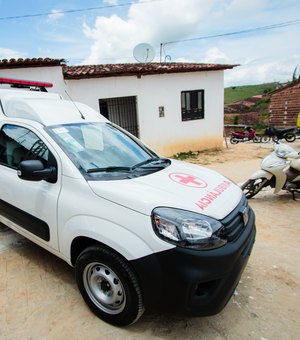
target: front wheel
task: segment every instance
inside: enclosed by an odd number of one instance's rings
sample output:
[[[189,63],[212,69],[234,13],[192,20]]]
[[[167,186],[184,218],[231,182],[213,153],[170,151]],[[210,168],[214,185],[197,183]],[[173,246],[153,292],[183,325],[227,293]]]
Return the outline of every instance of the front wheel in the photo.
[[[294,133],[286,133],[288,134],[284,135],[285,140],[288,142],[294,142],[296,138],[296,137]]]
[[[250,179],[244,183],[241,187],[241,188],[245,195],[248,199],[253,197],[264,187],[268,185],[269,181],[265,178],[261,178],[257,179]]]
[[[265,143],[269,142],[271,138],[269,136],[263,135],[262,138],[262,142]]]
[[[263,138],[259,135],[255,135],[253,138],[253,142],[256,143],[261,143],[262,139]]]
[[[111,324],[118,326],[126,326],[137,321],[144,311],[141,290],[138,283],[137,277],[126,261],[121,257],[107,248],[94,245],[84,250],[79,256],[76,262],[75,269],[77,285],[85,301],[91,310],[101,319]]]

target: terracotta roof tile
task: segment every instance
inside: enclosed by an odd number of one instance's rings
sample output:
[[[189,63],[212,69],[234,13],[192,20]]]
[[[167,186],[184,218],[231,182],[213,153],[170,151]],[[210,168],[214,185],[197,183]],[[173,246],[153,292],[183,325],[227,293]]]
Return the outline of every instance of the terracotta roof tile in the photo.
[[[209,71],[230,69],[239,65],[223,64],[214,64],[192,63],[177,63],[173,62],[163,63],[138,63],[116,64],[80,65],[82,66],[67,66],[65,59],[39,58],[28,58],[24,59],[20,58],[18,59],[4,59],[0,60],[0,69],[36,67],[62,66],[65,79],[74,79],[95,78],[121,76],[135,76],[140,77],[144,75],[149,75],[169,73],[197,72],[202,71]]]
[[[274,95],[272,94],[279,92],[284,91],[289,88],[294,87],[298,87],[300,83],[300,78],[298,79],[297,79],[287,83],[283,86],[279,88],[274,90],[275,91],[270,92],[270,95]]]
[[[171,73],[194,72],[220,70],[230,69],[239,65],[219,64],[211,64],[189,63],[130,63],[125,64],[105,64],[93,65],[71,66],[65,66],[63,70],[65,79],[73,79],[96,78],[104,77],[125,76],[138,76]]]
[[[66,63],[64,59],[41,58],[30,58],[22,59],[24,58],[15,59],[11,58],[13,59],[0,59],[0,69],[3,68],[7,69],[8,68],[15,68],[36,67],[41,67],[58,66],[62,66]]]

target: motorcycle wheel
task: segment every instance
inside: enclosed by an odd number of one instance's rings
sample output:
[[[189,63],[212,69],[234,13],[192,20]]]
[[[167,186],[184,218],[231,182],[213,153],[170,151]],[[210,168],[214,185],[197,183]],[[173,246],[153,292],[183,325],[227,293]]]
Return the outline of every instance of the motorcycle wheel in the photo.
[[[265,143],[269,142],[271,138],[269,136],[263,135],[261,139],[263,143]]]
[[[241,187],[242,190],[246,197],[247,198],[249,199],[253,197],[264,187],[268,185],[269,181],[265,178],[260,178],[258,179],[250,179],[244,183]]]
[[[261,143],[262,139],[263,138],[259,135],[255,135],[253,139],[253,142],[256,143]]]
[[[233,144],[238,144],[239,141],[234,137],[231,137],[230,139],[230,143]]]
[[[284,135],[285,140],[288,142],[294,142],[296,138],[296,137],[294,133],[286,133],[288,134]]]

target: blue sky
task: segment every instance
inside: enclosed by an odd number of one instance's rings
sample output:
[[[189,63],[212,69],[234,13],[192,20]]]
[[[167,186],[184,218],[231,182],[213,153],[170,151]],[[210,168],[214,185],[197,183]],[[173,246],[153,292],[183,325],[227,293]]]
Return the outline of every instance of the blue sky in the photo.
[[[136,62],[132,53],[135,46],[140,43],[148,43],[152,45],[156,53],[154,61],[165,60],[191,62],[242,64],[233,70],[225,71],[225,86],[256,84],[266,82],[291,80],[295,67],[300,66],[300,0],[294,0],[160,0],[47,0],[43,1],[33,0],[0,0],[0,59],[46,57],[67,59],[69,65],[129,62]],[[165,47],[161,53],[161,43]],[[248,33],[240,33],[247,29]]]

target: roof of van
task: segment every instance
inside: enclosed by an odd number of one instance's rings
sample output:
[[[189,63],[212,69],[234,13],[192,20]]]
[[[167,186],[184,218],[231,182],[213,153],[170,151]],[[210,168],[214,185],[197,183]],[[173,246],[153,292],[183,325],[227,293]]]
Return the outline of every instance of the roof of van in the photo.
[[[7,90],[0,90],[0,99],[1,103],[0,113],[7,117],[14,118],[26,119],[40,123],[46,126],[51,125],[74,123],[86,121],[86,122],[107,121],[100,113],[87,106],[84,104],[71,101],[65,100],[58,94],[33,91]]]

